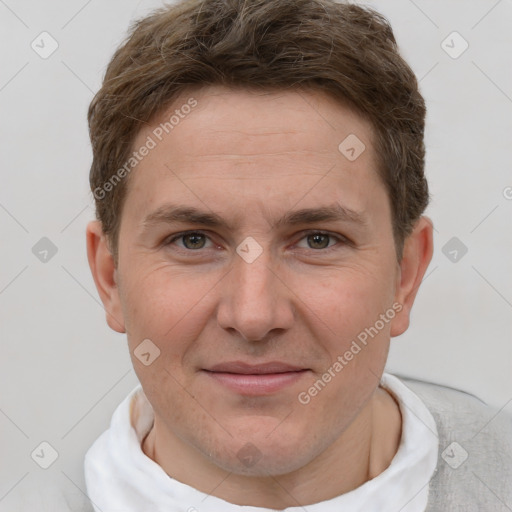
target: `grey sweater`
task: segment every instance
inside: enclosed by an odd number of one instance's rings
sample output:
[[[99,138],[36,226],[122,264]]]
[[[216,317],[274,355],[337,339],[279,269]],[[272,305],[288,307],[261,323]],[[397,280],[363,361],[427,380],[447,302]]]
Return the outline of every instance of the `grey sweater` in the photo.
[[[453,389],[421,381],[409,379],[397,375],[403,383],[419,396],[431,412],[437,425],[439,437],[439,454],[437,467],[431,480],[427,512],[502,512],[512,512],[512,417],[503,409],[499,411],[490,407],[472,395]]]

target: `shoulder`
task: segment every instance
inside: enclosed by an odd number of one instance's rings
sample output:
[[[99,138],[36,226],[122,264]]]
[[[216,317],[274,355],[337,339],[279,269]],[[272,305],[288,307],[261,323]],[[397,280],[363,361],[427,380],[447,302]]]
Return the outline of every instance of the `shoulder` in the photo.
[[[460,390],[428,382],[396,376],[421,399],[430,411],[437,425],[439,440],[438,465],[430,484],[429,506],[428,511],[455,510],[512,510],[512,418],[504,407],[500,409],[487,405],[476,397]]]

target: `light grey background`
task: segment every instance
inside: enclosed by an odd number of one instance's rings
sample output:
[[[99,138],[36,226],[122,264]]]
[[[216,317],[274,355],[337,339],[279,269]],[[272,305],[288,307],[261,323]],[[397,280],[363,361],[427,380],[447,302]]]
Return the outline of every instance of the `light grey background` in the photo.
[[[2,242],[0,270],[0,356],[0,511],[16,510],[47,483],[80,493],[85,489],[81,464],[86,450],[107,427],[114,408],[137,383],[129,357],[125,337],[109,330],[89,271],[85,249],[85,225],[93,216],[93,201],[87,185],[91,159],[86,120],[86,108],[100,85],[107,62],[124,37],[130,21],[162,3],[157,1],[112,0],[36,1],[0,0],[0,177],[0,231]],[[389,18],[402,51],[417,75],[428,106],[427,134],[427,172],[433,199],[427,213],[435,223],[435,254],[419,293],[408,332],[392,341],[388,371],[464,389],[508,414],[512,409],[512,273],[511,269],[512,207],[511,145],[512,141],[512,1],[462,0],[457,1],[383,0],[368,2]],[[45,440],[58,452],[58,459],[48,470],[41,469],[30,455]],[[32,41],[39,42],[45,30],[58,42],[58,49],[45,60],[31,48]],[[31,250],[43,236],[53,241],[58,252],[43,263]],[[454,263],[443,252],[443,247],[456,236],[468,251]],[[470,45],[457,59],[465,41]]]

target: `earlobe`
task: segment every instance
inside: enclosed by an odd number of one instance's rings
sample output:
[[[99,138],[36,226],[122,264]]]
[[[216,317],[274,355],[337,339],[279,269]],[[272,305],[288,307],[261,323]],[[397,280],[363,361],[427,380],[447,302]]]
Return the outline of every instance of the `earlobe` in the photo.
[[[88,261],[94,281],[105,310],[107,323],[115,331],[121,333],[126,332],[117,282],[117,271],[115,267],[114,260],[109,248],[106,237],[103,232],[101,222],[99,221],[90,221],[86,230],[86,240]]]
[[[433,250],[433,224],[430,218],[422,216],[417,222],[411,234],[406,240],[404,244],[403,257],[401,262],[396,285],[395,298],[395,302],[402,304],[402,309],[395,317],[391,323],[391,337],[397,336],[406,331],[409,326],[410,312],[412,308],[417,292],[432,258]]]

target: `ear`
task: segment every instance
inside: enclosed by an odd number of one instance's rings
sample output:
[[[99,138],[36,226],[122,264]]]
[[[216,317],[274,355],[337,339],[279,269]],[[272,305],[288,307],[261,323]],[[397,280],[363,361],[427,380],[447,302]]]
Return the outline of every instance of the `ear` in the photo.
[[[87,254],[89,264],[95,284],[105,309],[107,322],[110,328],[117,332],[122,333],[126,332],[119,294],[119,290],[117,282],[117,271],[115,267],[114,260],[109,248],[107,238],[103,232],[101,222],[99,221],[92,221],[87,225],[86,234]]]
[[[399,266],[395,291],[395,302],[401,304],[402,308],[392,320],[390,333],[392,337],[397,336],[406,331],[409,326],[410,314],[415,298],[424,275],[432,258],[433,250],[433,224],[429,217],[422,216],[417,222],[412,232],[405,241],[402,260]]]

